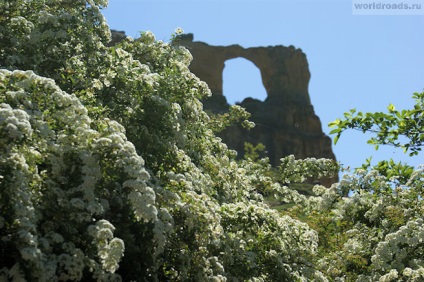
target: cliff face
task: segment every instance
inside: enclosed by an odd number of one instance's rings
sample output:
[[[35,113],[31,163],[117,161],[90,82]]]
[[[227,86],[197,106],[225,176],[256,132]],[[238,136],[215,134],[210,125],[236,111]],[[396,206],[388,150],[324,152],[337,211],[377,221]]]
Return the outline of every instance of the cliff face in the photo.
[[[299,49],[293,47],[275,46],[264,47],[244,48],[238,45],[224,46],[212,46],[202,42],[193,41],[193,34],[180,35],[174,43],[188,48],[194,58],[189,69],[202,80],[208,84],[213,96],[203,102],[205,109],[217,113],[227,112],[229,106],[223,92],[223,72],[226,60],[242,57],[252,62],[260,69],[262,81],[267,93],[267,97],[264,102],[251,98],[246,98],[239,104],[251,113],[251,119],[256,125],[255,129],[247,130],[239,126],[233,126],[220,134],[224,142],[231,148],[236,150],[241,158],[244,153],[244,142],[249,142],[256,146],[259,142],[265,145],[267,151],[266,155],[273,166],[278,166],[280,158],[292,154],[298,159],[310,157],[336,159],[331,147],[331,139],[323,133],[320,120],[315,114],[309,97],[308,88],[310,76],[306,55]],[[126,37],[123,32],[112,31],[112,45]],[[337,176],[333,179],[322,179],[322,183],[327,185],[337,181]]]
[[[211,98],[204,102],[205,109],[218,113],[225,111],[228,107],[222,88],[223,83],[222,78],[226,60],[241,57],[253,62],[260,70],[262,81],[267,93],[267,97],[264,102],[251,98],[247,98],[239,104],[252,114],[251,119],[256,123],[256,127],[249,131],[239,127],[233,127],[223,133],[222,137],[229,147],[235,149],[242,155],[245,140],[255,145],[261,141],[266,147],[272,165],[278,165],[281,157],[293,154],[298,158],[314,157],[335,159],[331,146],[331,139],[323,133],[320,120],[315,114],[308,92],[308,85],[310,77],[306,55],[299,49],[293,47],[275,46],[266,47],[244,48],[238,45],[224,46],[212,46],[202,42],[195,42],[192,35],[188,34],[181,37],[177,43],[189,49],[193,56],[193,61],[189,69],[201,79],[207,82],[213,94]]]
[[[124,31],[111,30],[111,41],[106,45],[108,46],[112,46],[118,43],[127,37]]]
[[[215,96],[223,96],[222,86],[223,84],[222,75],[226,60],[240,57],[249,60],[257,66],[261,73],[262,81],[268,96],[268,100],[279,101],[287,103],[292,102],[296,102],[306,105],[310,105],[310,101],[308,91],[308,85],[310,77],[307,60],[305,55],[300,49],[296,49],[292,46],[288,47],[280,46],[259,47],[249,48],[245,49],[238,45],[225,46],[212,46],[202,42],[193,42],[191,35],[181,36],[181,38],[178,43],[188,48],[193,56],[193,61],[190,66],[191,71],[206,82]]]

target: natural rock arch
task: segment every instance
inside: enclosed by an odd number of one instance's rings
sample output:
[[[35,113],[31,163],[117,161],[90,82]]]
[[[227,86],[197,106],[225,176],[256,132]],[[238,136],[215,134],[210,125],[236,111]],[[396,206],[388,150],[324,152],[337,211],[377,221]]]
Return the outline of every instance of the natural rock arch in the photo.
[[[217,113],[224,112],[229,108],[226,99],[223,95],[223,72],[226,61],[235,58],[244,58],[251,62],[260,70],[262,82],[267,92],[267,98],[263,102],[256,99],[247,98],[240,104],[252,114],[251,119],[257,124],[253,130],[247,131],[240,127],[233,127],[222,134],[223,139],[229,147],[235,149],[242,157],[245,140],[255,145],[260,142],[266,146],[271,164],[277,165],[281,157],[293,154],[298,158],[314,157],[335,159],[331,146],[331,139],[323,133],[321,123],[312,106],[308,91],[310,76],[306,55],[301,50],[294,47],[276,46],[244,48],[238,45],[222,46],[214,46],[201,42],[193,41],[193,34],[187,34],[179,37],[178,44],[187,47],[194,58],[189,69],[209,85],[212,92],[212,97],[203,102],[205,108]]]
[[[245,98],[249,97],[263,101],[267,98],[267,94],[262,82],[260,71],[252,62],[240,57],[239,58],[229,59],[224,62],[225,66],[223,70],[223,94],[226,98],[228,103],[231,105],[241,103]]]
[[[292,46],[286,47],[280,45],[276,46],[244,48],[238,45],[222,46],[212,46],[202,42],[193,41],[193,36],[191,34],[180,37],[179,44],[187,47],[193,56],[193,61],[190,66],[191,71],[208,84],[212,92],[216,96],[223,96],[222,84],[223,85],[222,77],[225,61],[240,57],[252,62],[260,70],[262,81],[267,93],[269,99],[283,101],[288,101],[293,100],[305,104],[311,105],[308,92],[308,85],[310,77],[306,55],[300,50]]]
[[[256,123],[256,127],[248,131],[236,125],[220,134],[224,142],[239,153],[240,158],[244,153],[244,142],[249,142],[253,144],[263,143],[266,147],[268,156],[272,165],[278,165],[280,158],[292,154],[298,159],[310,157],[335,159],[331,144],[331,139],[323,133],[320,119],[315,114],[309,97],[308,88],[310,74],[306,57],[302,50],[294,47],[276,46],[244,48],[238,45],[224,46],[212,46],[202,42],[193,42],[193,34],[186,34],[179,37],[172,43],[187,47],[193,56],[193,60],[190,66],[190,70],[209,85],[213,95],[208,99],[202,101],[205,109],[217,113],[227,112],[229,106],[223,94],[223,69],[227,60],[241,57],[251,61],[260,71],[262,81],[267,93],[267,98],[263,102],[256,99],[246,98],[239,104],[251,113],[251,120]],[[112,31],[112,42],[118,42],[122,40],[123,32]],[[338,180],[337,176],[332,179],[320,180],[324,184],[330,184]]]

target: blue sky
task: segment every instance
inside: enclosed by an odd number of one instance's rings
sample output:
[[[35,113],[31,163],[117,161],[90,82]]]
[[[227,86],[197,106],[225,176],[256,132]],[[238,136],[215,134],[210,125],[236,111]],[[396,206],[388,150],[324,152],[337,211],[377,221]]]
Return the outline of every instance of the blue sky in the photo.
[[[424,15],[374,15],[360,16],[352,14],[352,2],[345,0],[201,0],[109,0],[109,6],[103,12],[111,29],[124,30],[126,34],[135,38],[139,36],[140,31],[152,30],[158,40],[169,41],[171,35],[177,27],[181,27],[186,33],[194,33],[194,41],[202,41],[212,45],[224,45],[238,44],[244,47],[252,47],[274,45],[294,46],[303,50],[307,57],[311,74],[309,92],[316,114],[320,117],[324,132],[329,133],[328,123],[341,116],[351,108],[356,108],[360,111],[385,111],[389,103],[393,103],[398,109],[413,107],[412,93],[424,91]],[[424,154],[412,157],[403,154],[401,150],[390,147],[375,151],[372,146],[366,144],[367,136],[358,132],[351,131],[344,134],[333,148],[337,158],[344,166],[359,167],[367,157],[373,156],[373,164],[379,160],[391,158],[414,165],[424,164]],[[241,58],[227,61],[224,71],[224,94],[231,103],[242,100],[246,97],[255,97],[263,100],[266,94],[260,79],[259,70],[251,63]],[[424,0],[415,0],[420,4],[424,7]],[[365,0],[376,2],[381,0]]]

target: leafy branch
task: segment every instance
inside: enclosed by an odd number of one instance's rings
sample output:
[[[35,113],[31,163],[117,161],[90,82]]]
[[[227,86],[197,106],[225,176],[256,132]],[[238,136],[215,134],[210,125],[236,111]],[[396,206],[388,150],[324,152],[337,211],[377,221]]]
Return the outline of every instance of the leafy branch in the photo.
[[[375,146],[376,151],[380,145],[390,145],[399,148],[403,148],[405,153],[409,151],[409,156],[417,155],[424,145],[424,92],[421,93],[414,93],[412,96],[416,101],[413,109],[398,111],[392,103],[388,107],[388,113],[379,112],[369,113],[356,112],[356,109],[352,109],[348,112],[344,113],[344,119],[338,119],[328,124],[333,129],[329,134],[337,134],[334,138],[334,144],[337,143],[342,133],[348,129],[353,129],[374,134],[367,142]]]

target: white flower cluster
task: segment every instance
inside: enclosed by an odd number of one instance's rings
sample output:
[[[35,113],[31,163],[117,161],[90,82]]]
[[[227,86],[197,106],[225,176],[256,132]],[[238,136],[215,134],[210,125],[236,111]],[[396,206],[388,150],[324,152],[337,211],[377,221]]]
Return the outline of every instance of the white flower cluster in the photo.
[[[29,122],[29,118],[28,114],[24,111],[19,109],[13,109],[7,104],[2,103],[0,106],[0,124],[2,131],[6,131],[0,135],[8,138],[10,140],[2,140],[2,144],[6,145],[11,141],[20,140],[24,138],[31,138],[32,133],[32,129]]]
[[[300,183],[304,181],[309,177],[313,177],[317,179],[324,177],[334,177],[338,171],[338,165],[332,160],[328,159],[324,159],[308,158],[304,159],[296,160],[294,155],[290,155],[281,159],[281,163],[279,167],[279,170],[281,174],[281,181],[284,183],[292,183],[290,182]]]
[[[124,253],[124,243],[121,239],[113,237],[113,232],[115,228],[111,223],[106,220],[100,220],[94,225],[90,225],[88,228],[88,232],[94,239],[93,243],[96,247],[98,251],[98,255],[101,260],[102,265],[103,269],[113,274],[119,266],[119,262]]]
[[[403,276],[412,277],[424,279],[424,229],[424,221],[422,217],[418,219],[409,221],[395,232],[386,235],[383,241],[378,243],[375,249],[375,253],[371,258],[374,273],[387,273],[383,275],[388,275],[395,270],[399,273],[403,273]]]
[[[114,121],[107,120],[99,120],[97,125],[99,132],[91,129],[92,121],[87,115],[87,111],[76,97],[62,92],[51,80],[40,77],[30,72],[0,70],[1,83],[14,91],[0,90],[0,107],[1,177],[2,188],[0,198],[3,210],[7,216],[1,216],[2,242],[9,244],[16,244],[20,259],[9,268],[4,268],[2,272],[17,280],[24,265],[31,265],[30,279],[48,280],[58,275],[59,279],[81,279],[84,271],[89,270],[97,277],[103,277],[116,271],[124,250],[124,242],[120,239],[112,237],[113,226],[106,220],[97,218],[105,216],[115,206],[131,204],[137,219],[141,210],[140,219],[147,221],[157,221],[154,190],[146,185],[150,177],[144,167],[144,160],[137,155],[134,146],[126,140],[123,127]],[[81,244],[84,236],[94,237],[98,253],[82,252],[89,247]],[[128,198],[117,198],[117,194],[125,192]],[[92,221],[97,222],[93,230]],[[42,222],[42,227],[36,226]]]
[[[236,204],[229,204],[221,206],[222,222],[225,233],[227,234],[223,252],[224,267],[229,278],[255,277],[264,281],[273,280],[278,277],[288,279],[294,279],[297,273],[302,280],[309,276],[309,279],[323,275],[318,271],[314,270],[309,260],[317,250],[318,240],[317,234],[306,225],[287,216],[281,216],[277,211],[270,209],[266,206],[257,204],[254,205],[250,204],[238,203]],[[241,269],[244,269],[245,273],[240,273],[238,269],[230,268],[234,263],[246,265]],[[271,249],[263,249],[266,244]]]
[[[325,191],[320,191],[321,197],[314,197],[309,200],[315,203],[320,203],[315,208],[322,211],[327,210],[335,222],[346,225],[345,235],[347,239],[341,249],[335,251],[320,259],[318,266],[335,279],[341,279],[347,274],[340,270],[349,270],[349,264],[364,267],[357,277],[357,281],[419,281],[423,279],[424,253],[423,190],[424,170],[420,167],[411,174],[407,182],[398,187],[393,187],[392,182],[374,170],[370,171],[360,170],[355,175],[345,175],[341,181]],[[340,197],[347,191],[352,191],[352,195],[348,197]],[[338,264],[338,269],[333,266]]]

